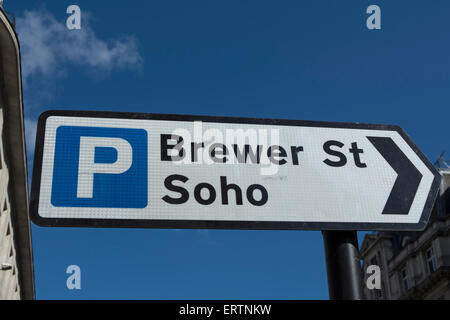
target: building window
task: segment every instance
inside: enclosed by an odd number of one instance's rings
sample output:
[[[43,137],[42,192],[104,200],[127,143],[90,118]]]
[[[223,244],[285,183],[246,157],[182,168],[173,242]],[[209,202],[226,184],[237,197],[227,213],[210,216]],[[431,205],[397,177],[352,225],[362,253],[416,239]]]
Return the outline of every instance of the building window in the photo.
[[[432,247],[430,247],[426,252],[426,259],[429,273],[432,273],[436,271],[437,269],[437,265],[435,255]]]
[[[406,292],[407,291],[410,289],[410,282],[407,267],[406,269],[406,265],[405,267],[401,269],[401,279],[404,291]]]

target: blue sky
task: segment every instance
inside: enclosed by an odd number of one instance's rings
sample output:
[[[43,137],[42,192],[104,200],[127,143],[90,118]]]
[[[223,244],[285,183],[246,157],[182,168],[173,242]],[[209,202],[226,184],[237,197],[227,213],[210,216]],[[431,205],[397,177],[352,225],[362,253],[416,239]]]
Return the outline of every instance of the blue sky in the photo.
[[[235,116],[392,124],[400,124],[432,162],[445,149],[450,150],[448,135],[450,72],[450,38],[448,17],[449,1],[275,1],[137,1],[60,1],[5,1],[4,8],[15,15],[22,48],[25,111],[29,165],[31,174],[35,124],[38,114],[49,109],[70,109]],[[322,236],[318,231],[257,231],[41,228],[33,225],[32,230],[37,298],[80,299],[328,299]],[[82,30],[66,30],[66,9],[71,4],[79,5],[82,12]],[[82,290],[66,289],[66,267],[72,264],[80,265],[82,273]],[[366,9],[371,3],[381,6],[382,30],[368,30]]]

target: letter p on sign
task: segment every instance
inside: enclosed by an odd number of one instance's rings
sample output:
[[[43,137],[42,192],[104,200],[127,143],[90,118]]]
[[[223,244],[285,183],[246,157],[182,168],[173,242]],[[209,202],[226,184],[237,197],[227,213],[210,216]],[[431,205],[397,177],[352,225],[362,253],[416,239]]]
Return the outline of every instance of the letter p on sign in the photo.
[[[145,208],[148,203],[148,135],[146,130],[140,129],[68,126],[61,126],[56,130],[56,135],[51,204],[56,207],[86,207],[109,208]]]
[[[121,138],[110,138],[88,137],[80,137],[80,146],[78,172],[77,197],[80,198],[93,198],[93,191],[94,173],[111,174],[120,174],[126,172],[131,167],[132,161],[132,147],[127,141]],[[116,161],[111,163],[95,163],[95,152],[96,148],[113,148],[116,152]]]

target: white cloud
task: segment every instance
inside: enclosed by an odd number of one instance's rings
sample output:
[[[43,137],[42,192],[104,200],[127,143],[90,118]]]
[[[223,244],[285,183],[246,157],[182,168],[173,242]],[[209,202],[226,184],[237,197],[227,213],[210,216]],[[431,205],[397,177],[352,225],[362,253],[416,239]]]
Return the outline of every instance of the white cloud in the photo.
[[[118,69],[138,69],[143,61],[138,49],[137,40],[132,36],[128,36],[107,40],[100,39],[89,25],[89,13],[82,11],[82,24],[80,30],[67,30],[65,19],[57,20],[53,14],[44,10],[24,11],[26,12],[15,20],[21,48],[22,78],[24,87],[25,131],[28,158],[31,164],[34,151],[37,117],[42,110],[42,105],[46,104],[54,98],[54,88],[60,86],[60,77],[68,73],[69,68],[84,67],[89,71],[105,73]],[[31,78],[36,79],[31,85]],[[69,100],[66,104],[70,104]]]
[[[65,22],[57,20],[50,12],[40,10],[38,11],[25,11],[22,17],[18,17],[16,21],[17,30],[21,46],[23,82],[26,87],[30,77],[34,75],[45,76],[49,78],[59,74],[70,65],[84,66],[109,71],[116,68],[135,68],[140,66],[143,60],[139,52],[136,39],[132,35],[107,41],[100,39],[88,24],[88,14],[82,14],[82,28],[78,30],[71,30],[67,29]]]
[[[37,126],[37,121],[33,119],[27,118],[26,117],[24,122],[25,130],[25,136],[27,155],[30,161],[29,163],[33,162],[32,161],[32,156],[34,153],[35,140],[36,136]]]

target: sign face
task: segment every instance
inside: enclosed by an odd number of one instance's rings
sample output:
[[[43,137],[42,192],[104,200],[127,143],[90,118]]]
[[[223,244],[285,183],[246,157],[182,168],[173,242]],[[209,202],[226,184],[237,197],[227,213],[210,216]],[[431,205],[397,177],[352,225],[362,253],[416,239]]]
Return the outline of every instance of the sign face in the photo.
[[[72,111],[47,111],[40,116],[38,125],[31,198],[31,218],[37,225],[47,226],[194,228],[348,230],[421,230],[426,226],[437,195],[441,176],[399,126],[215,117]]]

